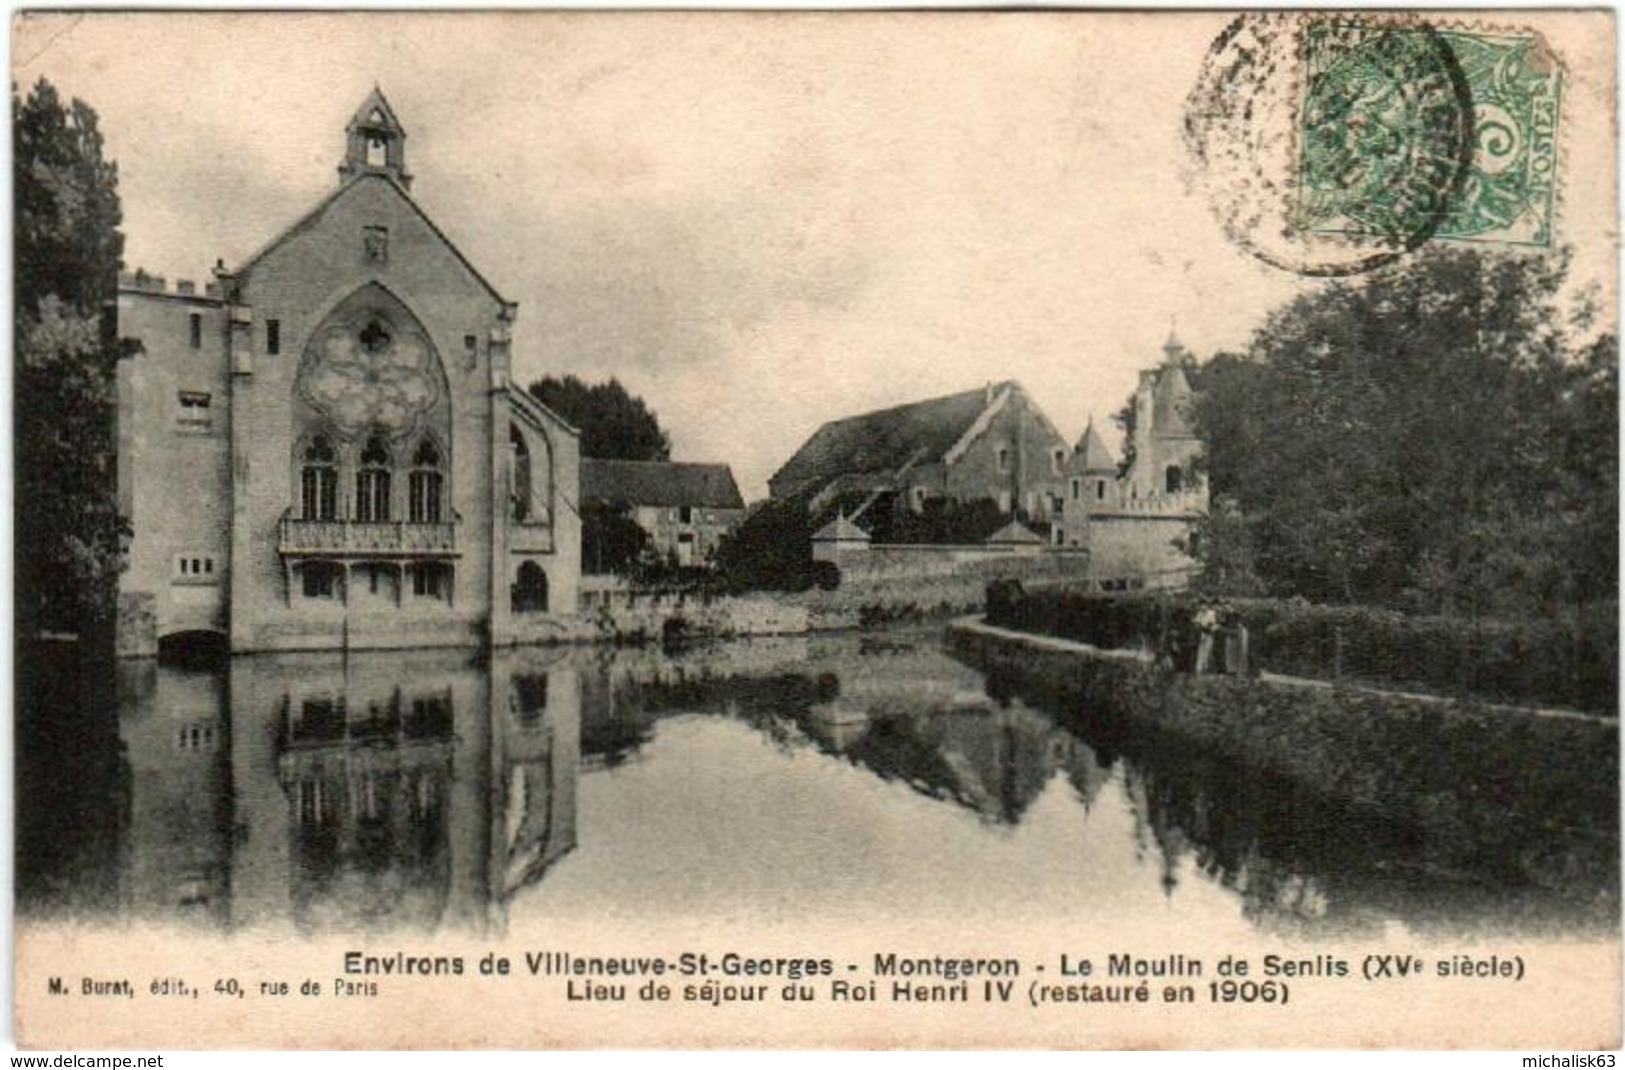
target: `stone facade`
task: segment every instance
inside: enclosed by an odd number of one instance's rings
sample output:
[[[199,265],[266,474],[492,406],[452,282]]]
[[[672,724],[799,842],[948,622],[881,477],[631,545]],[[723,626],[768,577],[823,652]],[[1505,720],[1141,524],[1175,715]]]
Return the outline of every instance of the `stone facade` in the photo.
[[[1208,512],[1208,487],[1195,465],[1203,446],[1189,424],[1192,392],[1182,368],[1186,355],[1183,346],[1171,336],[1164,347],[1164,359],[1158,367],[1141,372],[1134,399],[1133,461],[1120,477],[1118,461],[1091,424],[1075,448],[1066,465],[1066,508],[1059,535],[1065,546],[1088,549],[1091,560],[1090,572],[1093,578],[1139,586],[1183,586],[1198,566],[1188,551],[1193,523]]]
[[[122,278],[118,301],[119,335],[137,344],[119,371],[119,496],[134,535],[121,588],[121,654],[152,655],[164,637],[199,631],[225,634],[233,651],[498,644],[515,641],[532,618],[573,616],[579,575],[578,436],[574,429],[508,382],[515,311],[441,233],[407,193],[403,129],[376,90],[349,124],[339,189],[236,270],[219,266],[205,289],[135,275]]]
[[[807,497],[816,516],[838,502],[857,501],[860,507],[847,515],[853,520],[873,506],[923,512],[932,499],[994,502],[1003,513],[1018,513],[1040,527],[1058,522],[1063,505],[1064,469],[1070,452],[1064,439],[1018,382],[1011,381],[825,424],[768,482],[774,498]]]
[[[649,536],[649,549],[663,561],[682,568],[707,567],[720,543],[744,518],[744,503],[731,470],[726,464],[654,461],[626,461],[589,458],[582,461],[582,502],[621,510]],[[585,555],[585,568],[594,569],[591,553]]]

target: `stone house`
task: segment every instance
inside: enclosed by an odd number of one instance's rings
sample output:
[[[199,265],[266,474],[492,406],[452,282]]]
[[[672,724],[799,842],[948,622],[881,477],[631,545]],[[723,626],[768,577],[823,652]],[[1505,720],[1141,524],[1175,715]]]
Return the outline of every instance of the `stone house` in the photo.
[[[581,461],[582,501],[624,510],[649,536],[651,548],[664,559],[673,561],[680,567],[705,566],[723,537],[741,522],[746,509],[730,467],[724,464],[626,461],[585,458]],[[589,556],[586,567],[593,567]]]
[[[992,500],[1001,514],[1019,514],[1032,526],[1047,527],[1058,523],[1064,506],[1065,466],[1071,453],[1066,441],[1017,381],[1006,381],[978,389],[827,422],[769,479],[770,495],[776,499],[804,497],[815,517],[836,503],[853,503],[849,520],[877,508],[923,512],[932,498],[960,501]]]
[[[118,335],[131,344],[118,372],[119,499],[133,533],[119,595],[118,645],[122,655],[153,655],[164,638],[198,631],[223,636],[232,651],[368,647],[467,646],[547,638],[575,611],[579,575],[578,434],[509,380],[516,308],[464,257],[411,196],[403,126],[376,89],[347,124],[337,189],[236,268],[219,264],[204,288],[138,275],[121,276],[117,304]]]

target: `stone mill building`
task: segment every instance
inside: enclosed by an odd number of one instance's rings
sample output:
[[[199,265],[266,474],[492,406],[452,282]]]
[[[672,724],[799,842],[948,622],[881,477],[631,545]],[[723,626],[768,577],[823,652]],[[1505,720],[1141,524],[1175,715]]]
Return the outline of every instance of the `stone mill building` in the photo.
[[[381,92],[374,90],[346,127],[337,187],[305,215],[238,266],[218,265],[204,287],[136,274],[120,277],[117,329],[127,351],[119,370],[119,495],[133,534],[120,587],[118,641],[122,655],[153,655],[164,640],[207,632],[225,639],[232,651],[503,644],[549,638],[575,612],[580,563],[578,434],[509,380],[516,309],[454,246],[413,198],[404,129]]]

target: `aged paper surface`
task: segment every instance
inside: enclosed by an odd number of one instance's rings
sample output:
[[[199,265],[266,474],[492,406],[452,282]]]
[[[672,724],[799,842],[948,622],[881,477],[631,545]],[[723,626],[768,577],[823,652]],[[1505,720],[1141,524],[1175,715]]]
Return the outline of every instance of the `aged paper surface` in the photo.
[[[1617,334],[1616,29],[1608,12],[1502,11],[1431,16],[1196,13],[732,14],[39,13],[13,20],[13,94],[49,84],[93,108],[122,203],[116,397],[119,514],[130,523],[107,661],[45,617],[20,631],[16,1027],[20,1044],[41,1048],[1072,1047],[1600,1048],[1621,1044],[1617,710],[1529,691],[1463,698],[1390,684],[1337,688],[1331,728],[1314,728],[1326,685],[1207,646],[1217,609],[1188,671],[1147,652],[1116,714],[1070,691],[1076,645],[967,623],[987,578],[1059,574],[1108,590],[1182,586],[1210,503],[1196,452],[1148,469],[1152,451],[1198,443],[1207,428],[1136,439],[1111,422],[1126,397],[1165,430],[1191,414],[1163,397],[1184,359],[1245,352],[1281,309],[1471,250],[1523,278],[1567,265],[1550,298],[1577,353]],[[732,526],[801,477],[828,519],[801,593],[713,588]],[[679,463],[652,476],[593,466],[591,436],[521,388],[565,375],[620,382],[657,414]],[[603,579],[593,480],[617,480],[621,520],[670,543],[667,588]],[[970,549],[907,526],[958,494],[1011,522]],[[1345,720],[1394,725],[1396,754],[1438,735],[1437,758],[1394,771]],[[1198,725],[1203,674],[1223,663],[1227,714]],[[992,441],[1016,411],[1065,450]],[[874,414],[850,472],[830,461],[857,414]],[[32,172],[51,197],[79,188],[49,159]],[[1452,426],[1513,421],[1506,408],[1454,412]],[[1454,448],[1418,419],[1417,458]],[[984,455],[991,490],[954,491]],[[884,507],[905,526],[889,548],[873,523]],[[1585,596],[1617,600],[1615,572]]]

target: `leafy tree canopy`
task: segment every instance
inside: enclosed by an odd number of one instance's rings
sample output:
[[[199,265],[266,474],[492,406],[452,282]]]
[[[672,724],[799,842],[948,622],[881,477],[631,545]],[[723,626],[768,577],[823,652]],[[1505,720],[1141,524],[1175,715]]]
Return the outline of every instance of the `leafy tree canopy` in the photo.
[[[79,99],[64,105],[51,83],[41,79],[24,98],[13,85],[15,338],[15,577],[19,635],[43,628],[88,632],[111,625],[125,527],[118,514],[116,491],[116,370],[118,355],[111,310],[123,248],[116,164],[105,159],[95,111]]]
[[[590,384],[572,375],[561,378],[549,376],[530,384],[529,393],[580,430],[583,456],[594,458],[639,461],[664,461],[670,459],[671,447],[669,435],[660,425],[655,414],[640,397],[631,394],[614,377],[603,383]]]
[[[1589,599],[1617,596],[1617,338],[1577,339],[1586,318],[1565,315],[1561,301],[1566,263],[1536,256],[1441,248],[1361,279],[1336,282],[1273,312],[1244,355],[1220,355],[1204,365],[1197,379],[1196,423],[1207,444],[1207,468],[1214,499],[1233,501],[1246,523],[1225,512],[1197,546],[1234,566],[1243,559],[1269,590],[1324,601],[1383,603],[1447,612],[1553,612]]]

